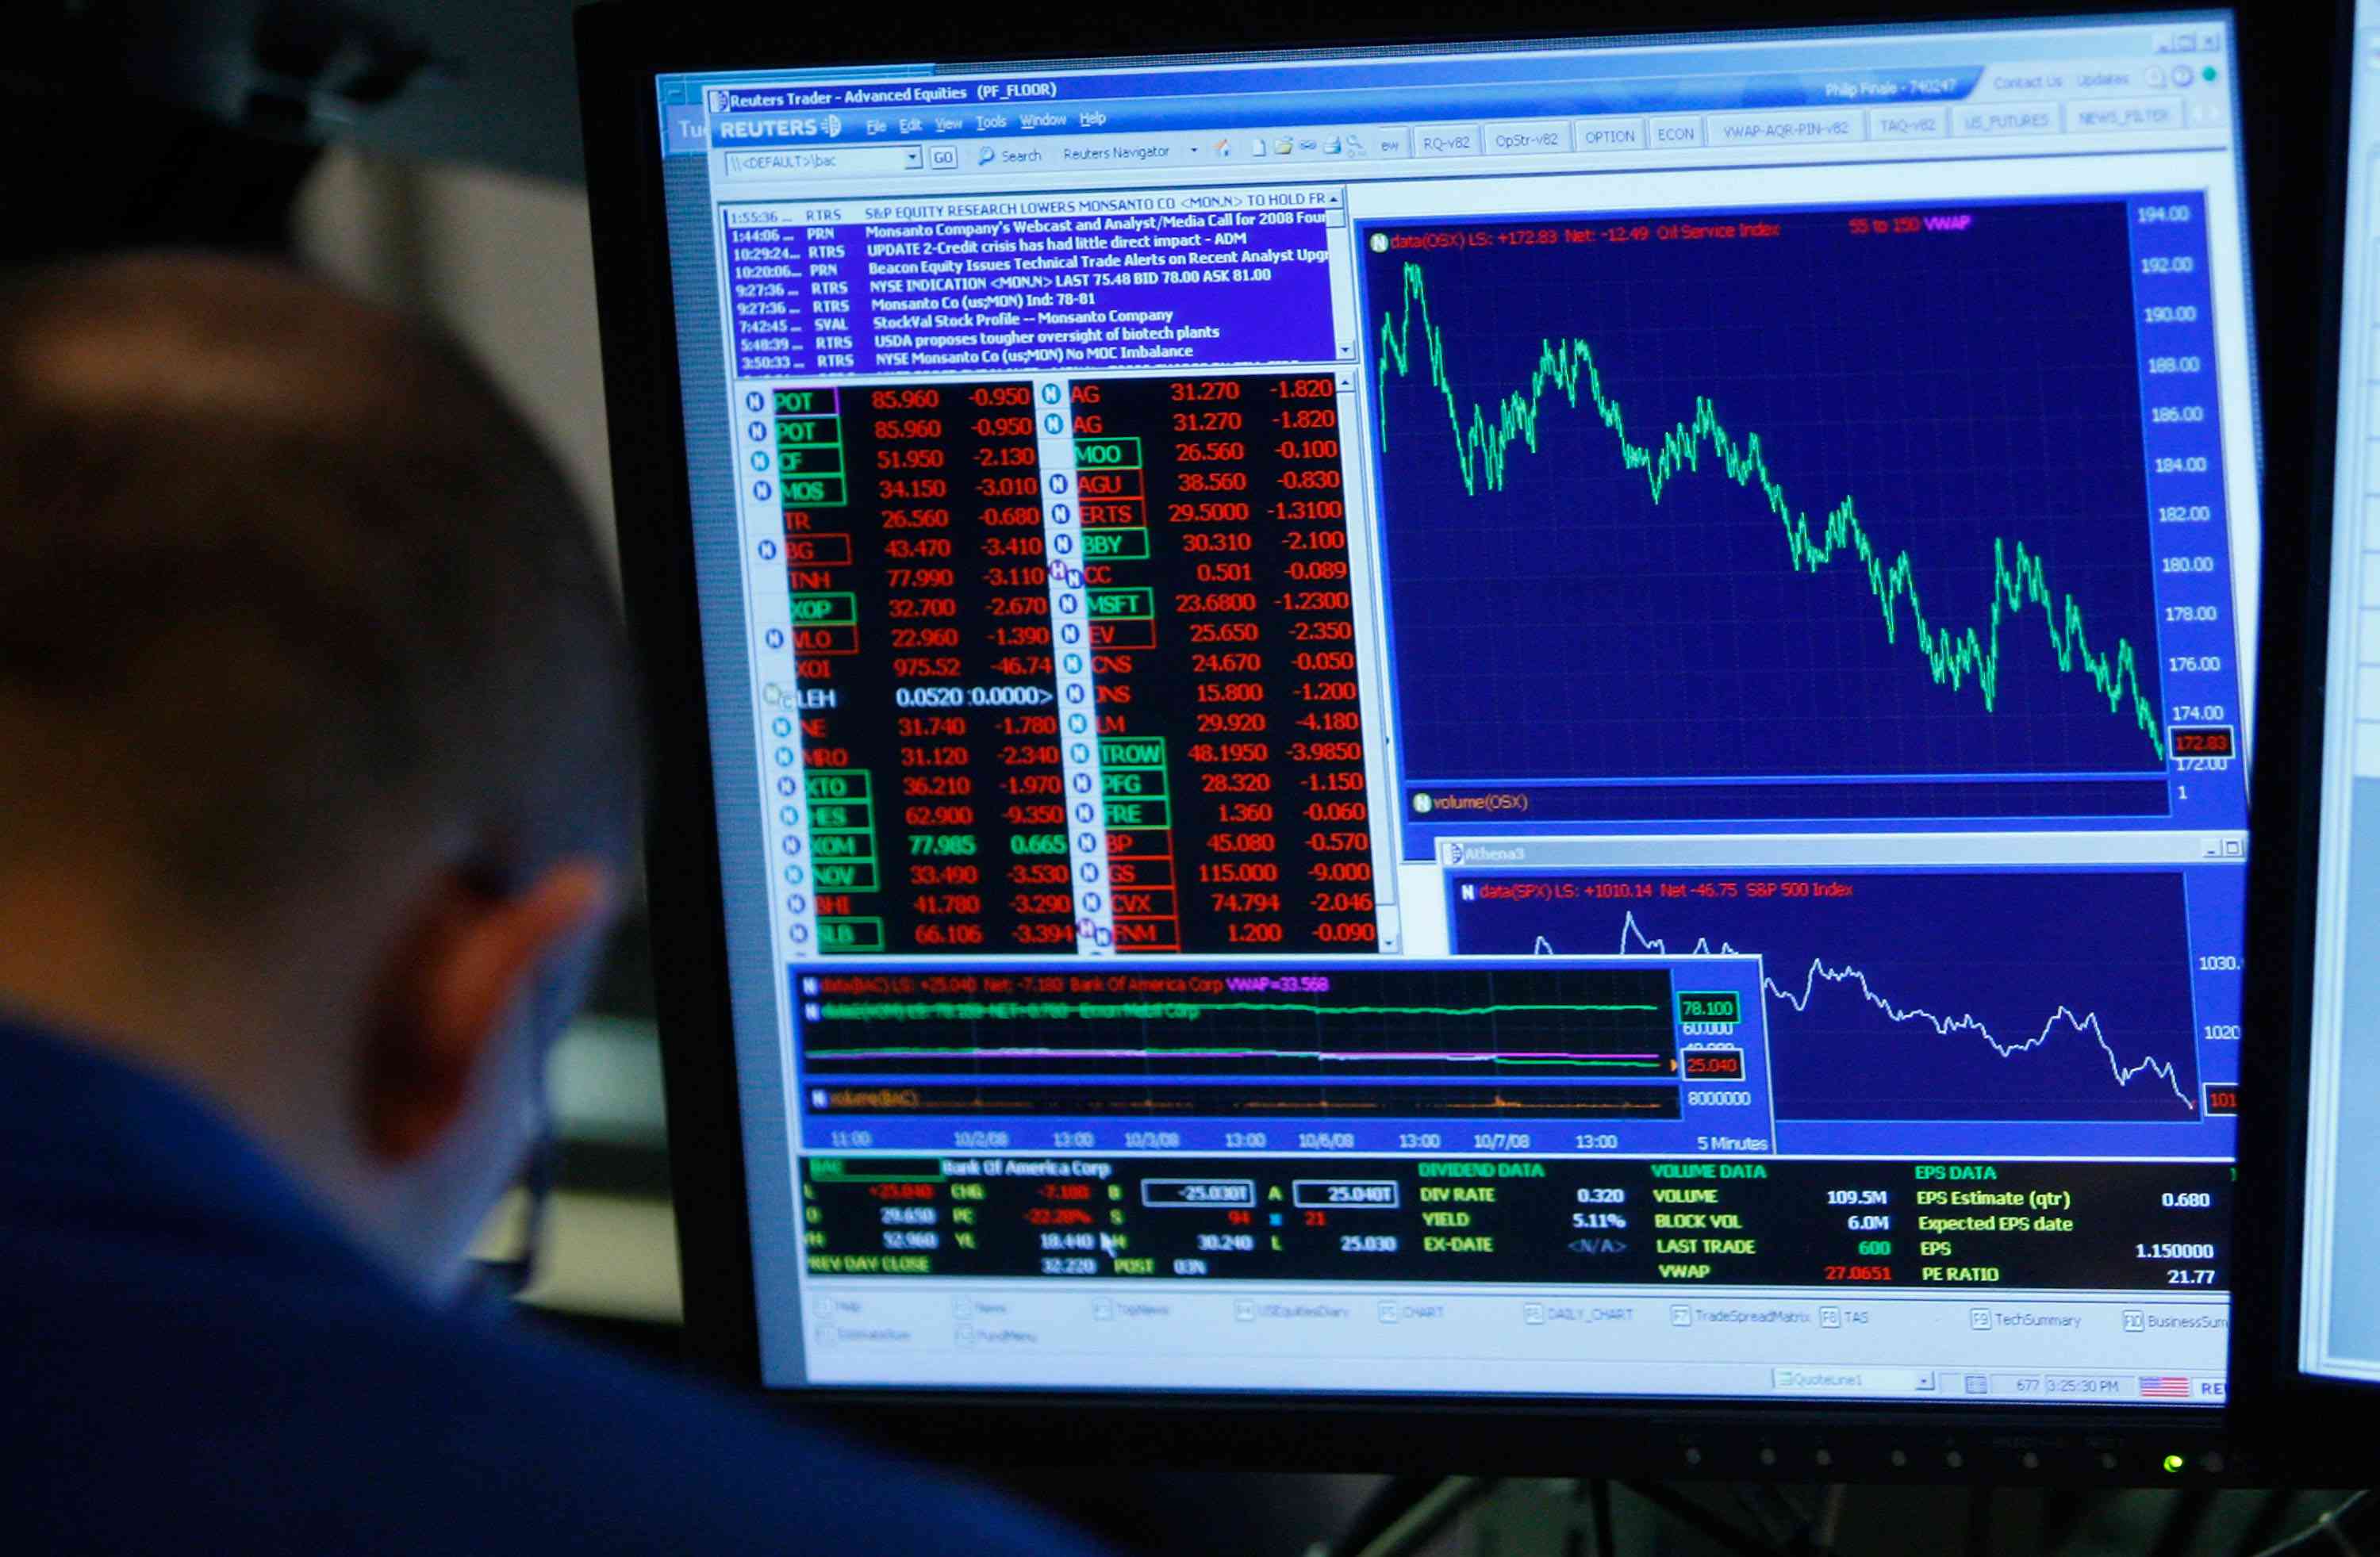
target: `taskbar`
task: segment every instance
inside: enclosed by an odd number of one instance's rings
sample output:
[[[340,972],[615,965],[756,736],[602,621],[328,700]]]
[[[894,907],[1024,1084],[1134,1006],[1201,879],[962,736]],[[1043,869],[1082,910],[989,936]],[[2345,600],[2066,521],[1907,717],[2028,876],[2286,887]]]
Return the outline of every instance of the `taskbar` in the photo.
[[[1112,1389],[1866,1401],[1978,1406],[2218,1406],[2225,1403],[2228,1302],[2221,1293],[2176,1301],[2141,1293],[1784,1294],[1757,1288],[1669,1290],[1561,1286],[1468,1289],[1404,1283],[1219,1286],[1190,1283],[1038,1283],[810,1277],[799,1302],[805,1382],[824,1385],[1079,1390]]]

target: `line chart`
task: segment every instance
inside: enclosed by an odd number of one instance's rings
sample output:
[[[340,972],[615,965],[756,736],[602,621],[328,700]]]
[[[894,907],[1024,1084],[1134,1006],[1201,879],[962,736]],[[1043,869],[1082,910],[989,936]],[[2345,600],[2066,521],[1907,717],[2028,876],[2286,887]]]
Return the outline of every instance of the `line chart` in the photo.
[[[1458,1066],[1482,1065],[1664,1071],[1671,1068],[1668,1058],[1658,1054],[1437,1050],[1418,1049],[1337,1050],[1223,1046],[1061,1047],[1030,1045],[906,1046],[811,1048],[808,1056],[814,1069],[845,1062],[908,1059],[1020,1060],[1124,1060],[1161,1065],[1178,1059],[1265,1059],[1327,1065],[1393,1062]]]
[[[1674,1120],[1682,1114],[1678,1091],[1674,1087],[1624,1084],[1536,1088],[1508,1095],[1500,1089],[1483,1094],[1475,1087],[1375,1083],[1334,1096],[1314,1082],[1302,1087],[1228,1087],[1195,1084],[1094,1083],[1060,1091],[1039,1084],[953,1080],[941,1086],[878,1085],[813,1089],[812,1106],[834,1114],[1062,1116],[1087,1117],[1118,1115],[1169,1116],[1189,1118],[1241,1116],[1268,1116],[1359,1115],[1422,1117],[1467,1114],[1579,1115]]]
[[[1537,956],[1506,956],[1119,959],[1082,967],[996,959],[961,968],[856,959],[832,968],[792,966],[795,1090],[806,1125],[832,1141],[907,1150],[978,1149],[994,1138],[1079,1149],[1122,1137],[1128,1148],[1214,1150],[1510,1151],[1571,1144],[1580,1151],[1761,1151],[1773,1137],[1764,1008],[1755,957]]]
[[[1820,979],[1833,984],[1855,986],[1862,997],[1892,1022],[1929,1025],[1938,1038],[1973,1032],[2004,1060],[2046,1044],[2061,1031],[2092,1037],[2106,1056],[2115,1084],[2125,1087],[2144,1075],[2164,1082],[2182,1108],[2196,1111],[2196,1102],[2182,1087],[2177,1067],[2146,1055],[2128,1067],[2117,1054],[2095,1012],[2079,1014],[2060,1004],[2033,1038],[2004,1044],[1984,1020],[1967,1011],[1947,1018],[1915,1006],[1902,1007],[1875,988],[1865,972],[1852,966],[1830,967],[1815,956],[1805,970],[1798,995],[1785,983],[1764,972],[1764,993],[1790,1007],[1798,1015],[1808,1016]],[[1663,940],[1645,935],[1632,911],[1623,918],[1619,955],[1668,954],[1671,949]],[[1739,954],[1745,949],[1699,937],[1692,948],[1678,948],[1688,955]],[[1553,955],[1555,948],[1541,936],[1536,950]]]
[[[1557,883],[1477,883],[1459,906],[1458,944],[1463,950],[1677,957],[1759,954],[1778,1116],[1784,1119],[2195,1120],[2199,1088],[2182,887],[2178,873],[2102,871],[1943,874],[1854,871],[1821,877],[1693,874],[1584,878]]]
[[[1510,782],[1519,786],[2043,778],[2035,815],[2069,815],[2066,781],[2163,776],[2169,757],[2159,634],[2159,539],[2152,534],[2129,205],[2119,199],[1909,209],[1905,233],[1878,240],[1864,217],[1812,210],[1695,217],[1376,223],[1362,229],[1368,407],[1380,487],[1399,725],[1408,785]],[[1978,801],[1864,791],[1878,815]],[[1706,815],[1646,790],[1642,817]],[[2020,791],[1985,814],[2026,814]]]
[[[1059,1099],[1030,1087],[979,1087],[929,1091],[895,1087],[842,1089],[824,1094],[823,1103],[840,1112],[915,1113],[993,1113],[1012,1115],[1061,1112],[1070,1115],[1135,1113],[1192,1116],[1220,1112],[1321,1114],[1381,1112],[1393,1106],[1390,1101],[1368,1093],[1354,1099],[1301,1096],[1279,1098],[1179,1088],[1163,1090],[1111,1087],[1071,1092]]]
[[[1331,1005],[1299,1002],[1154,1000],[1122,1002],[1081,1000],[1033,1002],[940,1001],[914,1002],[856,1001],[821,1003],[818,1013],[820,1020],[880,1021],[950,1020],[1079,1020],[1195,1021],[1222,1014],[1286,1014],[1326,1018],[1366,1016],[1418,1017],[1474,1020],[1526,1013],[1568,1015],[1591,1012],[1655,1013],[1664,1008],[1657,1003],[1589,1001],[1458,1005]]]
[[[1301,987],[1258,996],[1231,987],[1237,975],[1205,982],[1142,970],[1100,974],[1079,986],[1062,975],[937,975],[931,984],[820,977],[802,1003],[802,1072],[820,1080],[1037,1079],[1062,1085],[1119,1079],[1188,1084],[1235,1077],[1259,1087],[1291,1080],[1446,1084],[1638,1081],[1674,1084],[1678,1070],[1675,997],[1668,971],[1641,962],[1601,967],[1516,966],[1412,972],[1352,968],[1286,981]],[[1750,1004],[1752,964],[1743,959],[1730,971]]]
[[[1623,468],[1645,473],[1649,501],[1658,506],[1672,480],[1700,472],[1706,454],[1718,460],[1721,474],[1740,487],[1758,489],[1769,511],[1781,524],[1792,570],[1815,573],[1848,552],[1864,573],[1888,644],[1900,641],[1904,605],[1911,631],[1935,682],[1959,691],[1973,682],[1987,712],[1998,706],[2002,659],[2001,622],[2036,607],[2042,611],[2057,668],[2070,673],[2079,666],[2115,713],[2128,712],[2161,763],[2166,752],[2155,706],[2142,689],[2137,652],[2129,639],[2117,638],[2113,653],[2095,653],[2089,646],[2083,610],[2074,597],[2052,590],[2042,557],[2028,554],[2024,541],[1994,537],[1988,617],[1985,629],[1937,627],[1929,622],[1916,583],[1916,564],[1906,549],[1887,559],[1857,515],[1854,498],[1845,495],[1815,528],[1807,512],[1796,508],[1769,469],[1757,431],[1739,440],[1728,431],[1708,396],[1697,396],[1691,419],[1670,427],[1649,447],[1630,441],[1621,406],[1606,393],[1588,340],[1544,340],[1525,389],[1515,389],[1496,402],[1492,425],[1488,406],[1475,401],[1466,422],[1447,368],[1444,338],[1429,316],[1425,267],[1407,261],[1398,312],[1382,318],[1378,355],[1382,445],[1390,441],[1386,404],[1389,376],[1413,373],[1412,334],[1417,324],[1424,341],[1429,386],[1443,394],[1462,480],[1467,495],[1506,488],[1512,448],[1537,453],[1539,421],[1548,389],[1557,391],[1575,412],[1584,388],[1596,416],[1613,435]]]

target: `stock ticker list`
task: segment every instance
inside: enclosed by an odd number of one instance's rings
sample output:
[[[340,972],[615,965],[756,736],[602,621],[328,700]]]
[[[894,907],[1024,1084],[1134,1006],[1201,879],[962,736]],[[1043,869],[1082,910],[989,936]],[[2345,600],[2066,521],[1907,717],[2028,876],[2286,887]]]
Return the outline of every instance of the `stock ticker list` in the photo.
[[[1075,939],[1054,694],[1038,476],[1029,386],[1023,383],[777,391],[776,424],[797,672],[803,684],[802,751],[823,947],[829,951],[1072,949]]]
[[[1118,944],[1140,950],[1374,949],[1377,925],[1335,379],[1325,375],[1108,380],[1077,383],[1074,416],[1087,549],[1095,560],[1091,606]]]
[[[1125,951],[1374,948],[1377,924],[1334,377],[1278,375],[1074,380],[1071,410],[1114,943]],[[772,394],[789,589],[800,683],[801,759],[826,952],[1071,952],[1076,935],[1032,386],[1017,381],[777,388]]]

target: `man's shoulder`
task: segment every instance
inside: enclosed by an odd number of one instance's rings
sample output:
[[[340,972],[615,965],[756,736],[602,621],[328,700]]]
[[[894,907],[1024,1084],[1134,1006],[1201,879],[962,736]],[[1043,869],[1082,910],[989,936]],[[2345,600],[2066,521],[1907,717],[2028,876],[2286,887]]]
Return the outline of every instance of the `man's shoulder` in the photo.
[[[165,1255],[139,1239],[22,1234],[0,1234],[25,1280],[0,1293],[0,1358],[20,1384],[0,1410],[1,1483],[39,1530],[76,1531],[79,1546],[133,1551],[237,1547],[256,1551],[558,1549],[600,1552],[759,1545],[853,1553],[932,1551],[964,1538],[975,1552],[1069,1552],[1072,1541],[1007,1505],[927,1471],[877,1456],[711,1390],[568,1343],[448,1318],[373,1284],[310,1274],[279,1249],[183,1249]]]

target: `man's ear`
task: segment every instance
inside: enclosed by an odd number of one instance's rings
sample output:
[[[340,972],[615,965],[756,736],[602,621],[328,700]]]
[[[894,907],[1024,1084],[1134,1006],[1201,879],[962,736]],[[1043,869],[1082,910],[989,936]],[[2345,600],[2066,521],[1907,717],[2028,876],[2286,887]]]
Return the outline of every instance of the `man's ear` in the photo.
[[[450,873],[425,898],[407,934],[391,957],[366,1032],[358,1079],[357,1110],[362,1145],[371,1157],[390,1166],[412,1162],[432,1150],[454,1127],[470,1099],[476,1075],[511,1027],[513,1015],[529,999],[542,966],[607,918],[614,895],[614,873],[598,861],[574,858],[556,863],[519,891],[495,898]]]

